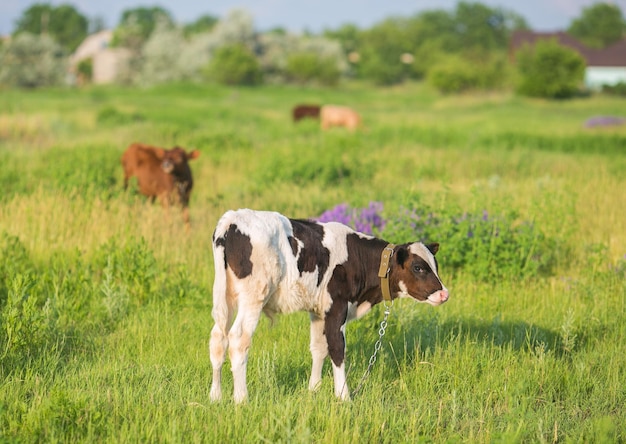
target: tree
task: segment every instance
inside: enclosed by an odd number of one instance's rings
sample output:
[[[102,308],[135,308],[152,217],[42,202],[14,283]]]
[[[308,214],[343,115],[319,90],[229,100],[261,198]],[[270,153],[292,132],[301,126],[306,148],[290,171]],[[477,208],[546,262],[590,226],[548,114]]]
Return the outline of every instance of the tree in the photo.
[[[150,36],[157,26],[170,27],[174,26],[174,21],[170,13],[161,7],[156,6],[151,8],[141,7],[123,11],[119,24],[115,31],[112,44],[115,46],[123,46],[135,51],[139,51],[141,47]]]
[[[460,46],[456,32],[457,26],[455,19],[452,14],[444,10],[426,10],[412,18],[410,21],[410,32],[412,37],[418,46],[418,48],[426,44],[433,47],[437,47],[444,51],[449,52],[458,51]]]
[[[22,32],[7,43],[0,52],[0,83],[15,87],[30,88],[60,85],[64,81],[66,70],[66,59],[59,44],[48,35],[38,35]]]
[[[580,17],[572,21],[568,29],[568,33],[577,38],[590,47],[603,48],[608,46],[622,39],[626,33],[626,22],[619,7],[617,5],[606,3],[598,3],[583,9]]]
[[[356,25],[347,23],[336,30],[324,30],[323,37],[329,40],[339,42],[344,55],[349,62],[349,75],[358,77],[360,68],[359,63],[360,58],[361,32]]]
[[[324,30],[323,36],[329,39],[339,41],[346,55],[359,49],[360,37],[361,32],[357,26],[353,24],[345,24],[336,30]]]
[[[189,36],[195,34],[211,31],[219,21],[217,17],[209,15],[203,15],[194,21],[184,26],[184,32],[185,36]]]
[[[49,4],[42,3],[33,5],[25,11],[16,23],[15,35],[25,32],[38,35],[48,34],[56,40],[66,52],[70,53],[74,51],[87,35],[89,23],[87,19],[72,6],[67,4],[54,7]]]
[[[521,76],[521,81],[518,87],[518,92],[523,95],[538,97],[563,99],[574,96],[578,91],[584,79],[585,68],[586,64],[584,59],[577,51],[560,45],[555,40],[540,40],[533,46],[528,45],[522,48],[516,55],[518,68]]]
[[[150,85],[167,83],[185,80],[188,74],[187,72],[188,66],[180,62],[181,54],[181,50],[185,45],[185,39],[180,28],[165,28],[157,27],[143,46],[142,51],[142,60],[141,73],[137,80],[146,85]]]
[[[89,20],[89,27],[88,31],[90,34],[99,32],[103,30],[107,29],[106,23],[104,18],[101,16],[95,16]]]
[[[494,9],[480,3],[471,3],[462,1],[458,5],[455,13],[456,31],[458,34],[460,43],[466,48],[480,48],[488,50],[505,49],[508,45],[508,41],[510,33],[513,29],[521,29],[528,28],[524,19],[515,13],[498,8]]]
[[[410,74],[410,68],[401,62],[402,53],[411,52],[416,43],[407,37],[407,20],[399,18],[390,18],[376,25],[372,28],[362,33],[361,38],[362,47],[360,51],[359,72],[366,78],[371,80],[380,85],[390,85],[404,80]]]

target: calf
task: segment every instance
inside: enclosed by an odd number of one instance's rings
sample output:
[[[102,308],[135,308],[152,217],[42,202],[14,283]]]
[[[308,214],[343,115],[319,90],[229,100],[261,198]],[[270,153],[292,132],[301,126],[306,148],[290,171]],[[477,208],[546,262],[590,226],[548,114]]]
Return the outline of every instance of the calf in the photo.
[[[407,297],[436,306],[448,300],[448,291],[439,279],[434,255],[438,250],[438,244],[409,243],[396,246],[374,237],[357,232],[340,223],[290,219],[278,213],[243,209],[226,212],[218,221],[213,237],[213,250],[215,271],[212,314],[215,324],[211,332],[210,349],[213,376],[210,394],[212,400],[221,400],[221,370],[228,349],[234,381],[234,401],[241,402],[247,398],[246,364],[252,337],[262,312],[269,315],[306,310],[310,315],[310,349],[312,356],[312,369],[308,389],[316,390],[321,380],[323,362],[329,354],[333,371],[335,396],[343,400],[349,399],[345,370],[345,328],[347,321],[361,317],[383,299]]]
[[[324,105],[321,109],[320,113],[321,123],[321,129],[326,130],[333,126],[342,126],[352,131],[356,130],[360,123],[360,115],[349,107],[332,105]]]
[[[320,105],[296,105],[292,111],[293,121],[296,122],[307,117],[315,119],[319,119],[320,115]]]
[[[188,207],[190,195],[193,185],[193,180],[188,161],[196,158],[201,154],[196,150],[188,152],[178,146],[168,150],[138,143],[132,143],[123,154],[121,160],[124,171],[124,188],[127,189],[130,177],[137,176],[139,191],[153,201],[158,197],[163,206],[167,207],[176,199],[183,208],[183,217],[187,227],[189,223],[189,216]]]

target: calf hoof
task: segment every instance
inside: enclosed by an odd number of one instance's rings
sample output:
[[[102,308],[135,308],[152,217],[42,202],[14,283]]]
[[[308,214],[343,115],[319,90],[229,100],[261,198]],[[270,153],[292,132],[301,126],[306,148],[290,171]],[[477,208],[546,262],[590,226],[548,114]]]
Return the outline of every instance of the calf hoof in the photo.
[[[221,400],[222,398],[221,390],[212,388],[210,392],[210,400],[213,402],[217,402]]]

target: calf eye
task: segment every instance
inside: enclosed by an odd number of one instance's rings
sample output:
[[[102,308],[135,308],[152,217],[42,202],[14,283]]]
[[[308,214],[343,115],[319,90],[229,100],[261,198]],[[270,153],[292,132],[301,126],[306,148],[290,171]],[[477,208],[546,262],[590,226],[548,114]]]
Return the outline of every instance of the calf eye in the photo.
[[[418,265],[414,265],[413,268],[414,273],[423,273],[425,270],[421,267]]]

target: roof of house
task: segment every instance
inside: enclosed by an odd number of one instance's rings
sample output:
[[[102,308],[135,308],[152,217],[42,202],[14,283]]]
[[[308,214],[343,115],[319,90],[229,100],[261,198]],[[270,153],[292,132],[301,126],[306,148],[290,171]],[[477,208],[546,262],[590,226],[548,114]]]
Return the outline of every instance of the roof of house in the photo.
[[[606,48],[600,49],[590,48],[585,45],[572,36],[564,32],[546,33],[522,30],[516,31],[512,34],[510,46],[512,53],[520,49],[523,45],[527,44],[532,45],[541,40],[554,39],[559,44],[573,49],[580,53],[586,61],[588,66],[607,67],[626,67],[626,39],[621,40]]]

